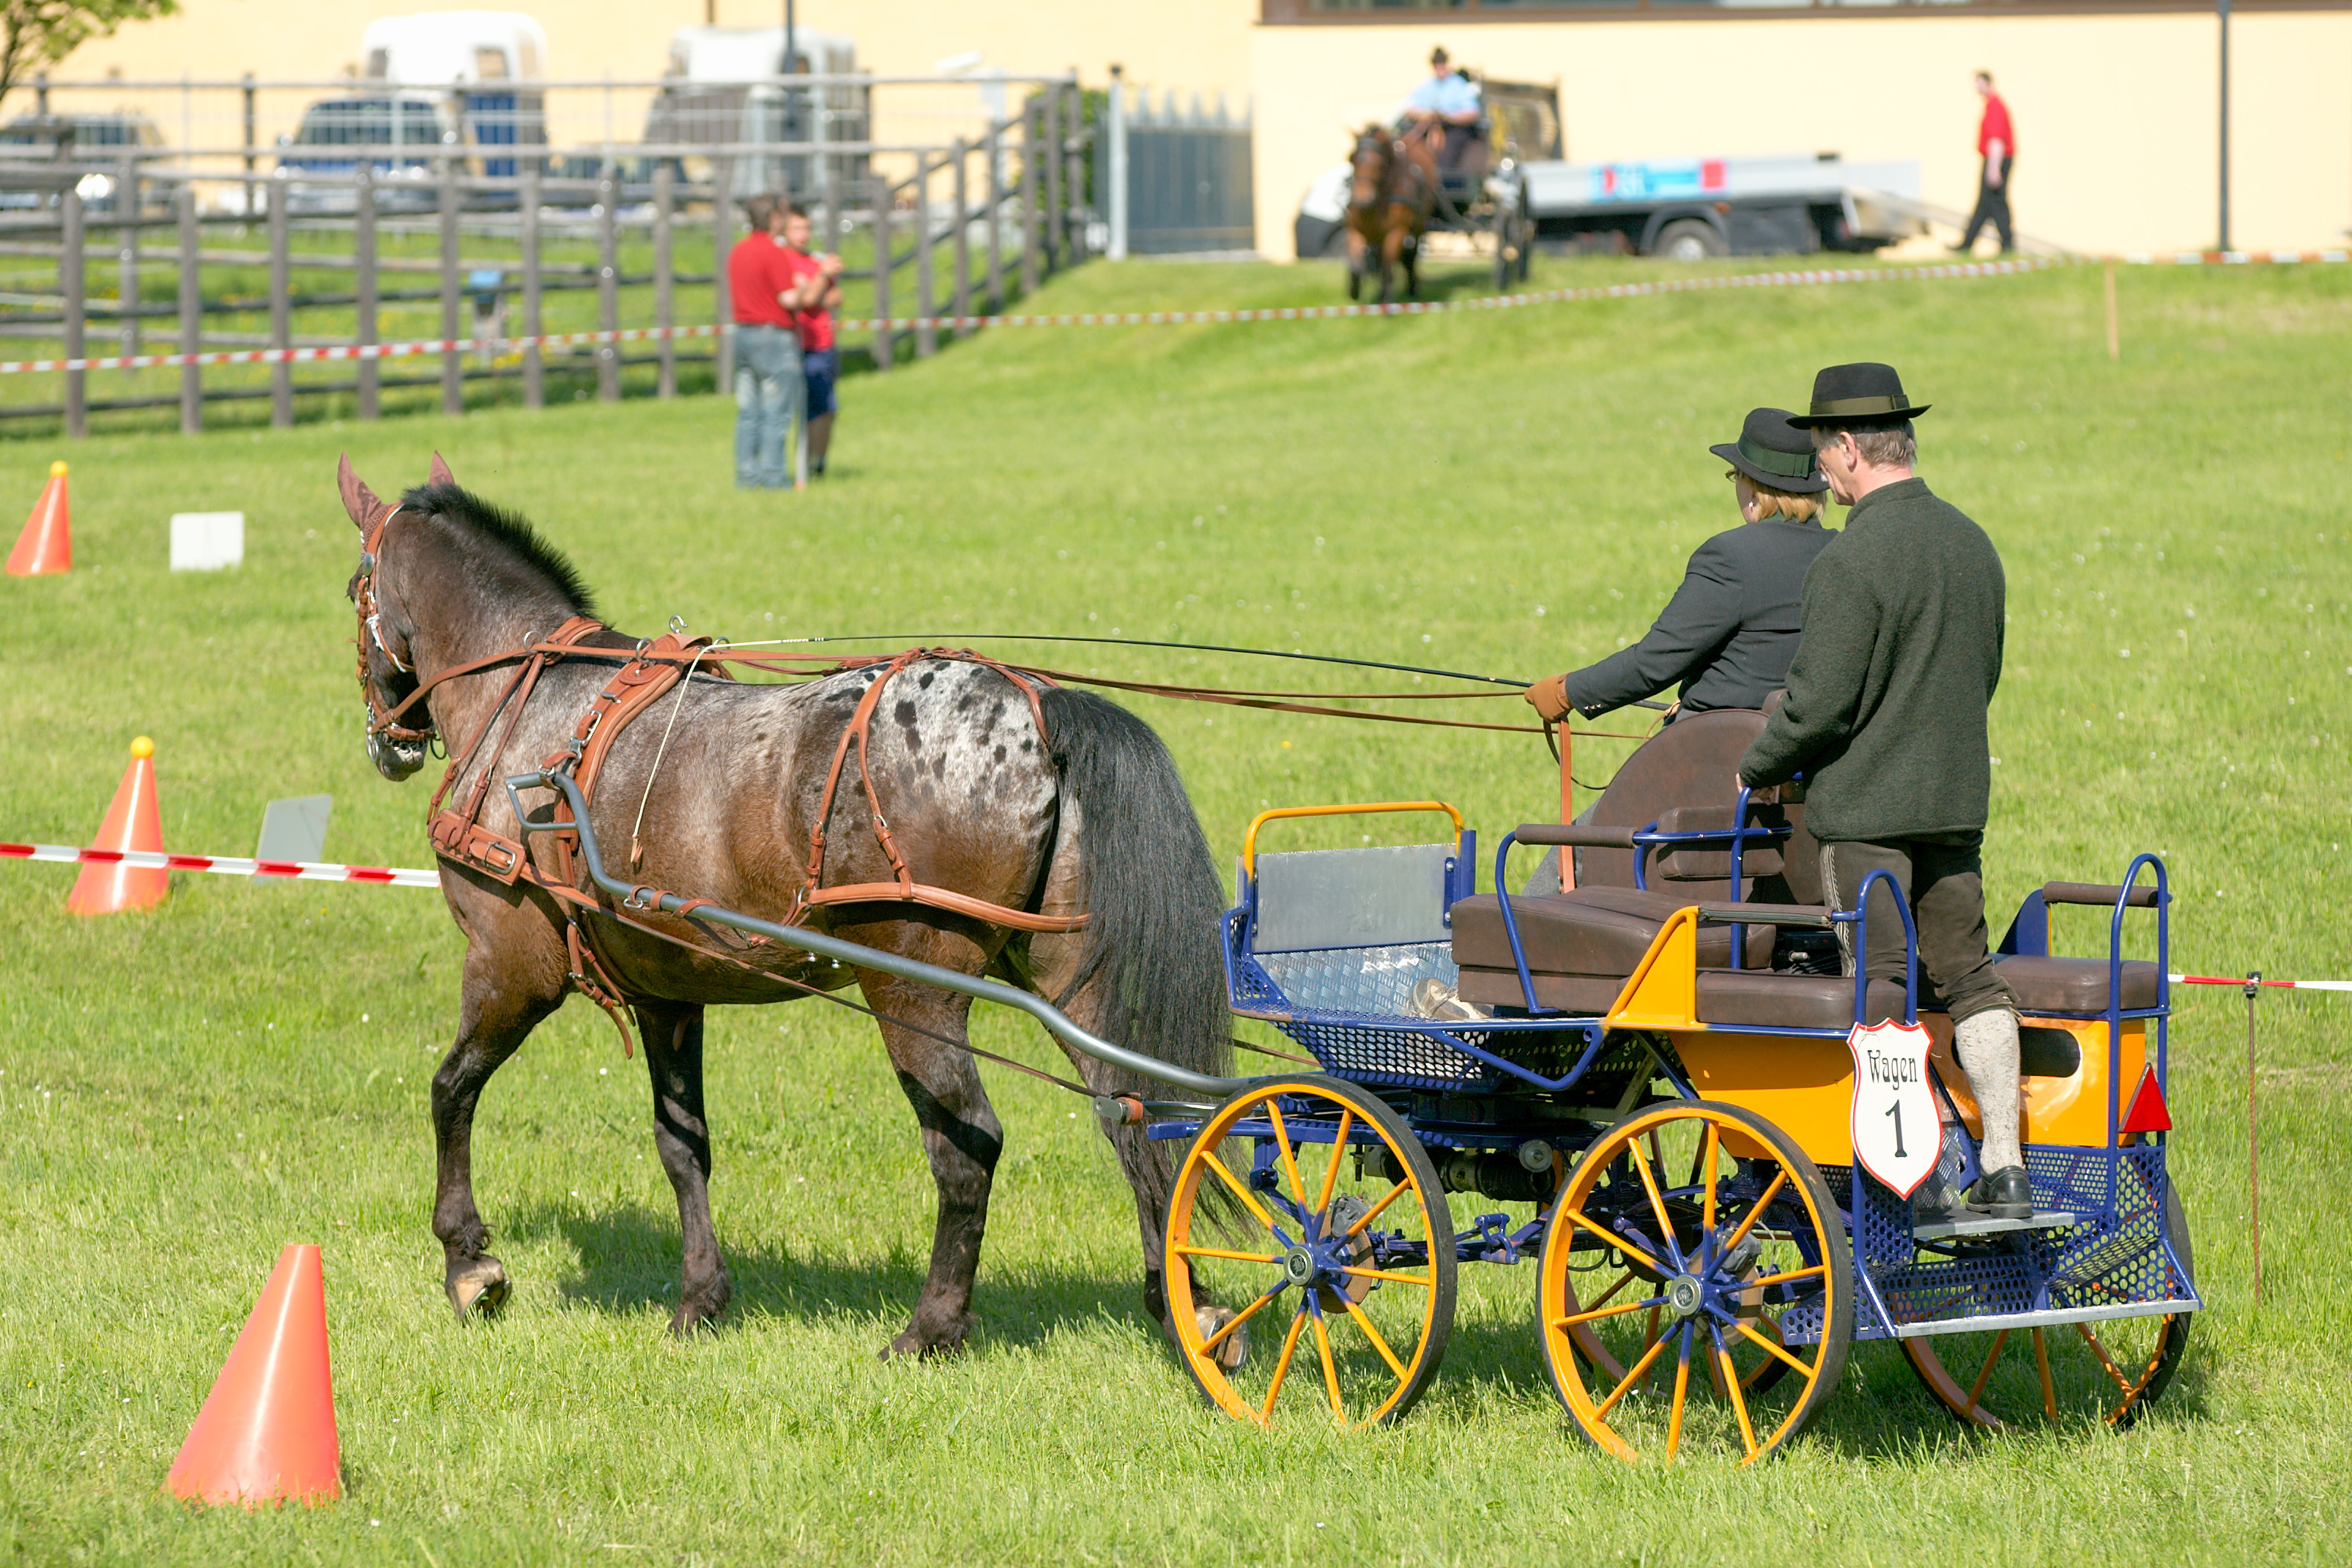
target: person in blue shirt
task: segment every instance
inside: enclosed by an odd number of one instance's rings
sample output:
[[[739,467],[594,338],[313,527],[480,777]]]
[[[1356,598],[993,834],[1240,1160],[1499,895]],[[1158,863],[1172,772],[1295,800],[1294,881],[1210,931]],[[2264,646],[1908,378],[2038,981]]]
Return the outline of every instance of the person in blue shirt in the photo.
[[[1403,118],[1408,123],[1408,132],[1427,139],[1441,171],[1458,168],[1476,139],[1476,127],[1484,113],[1482,95],[1476,85],[1452,67],[1448,54],[1442,47],[1433,50],[1430,59],[1431,76],[1417,86],[1405,101]]]

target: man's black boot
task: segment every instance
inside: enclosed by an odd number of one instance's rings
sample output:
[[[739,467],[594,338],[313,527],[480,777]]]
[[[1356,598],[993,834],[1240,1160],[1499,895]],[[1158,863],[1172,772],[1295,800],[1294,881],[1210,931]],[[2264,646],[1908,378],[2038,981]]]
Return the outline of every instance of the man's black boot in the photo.
[[[2033,1211],[2032,1196],[2025,1169],[2021,1166],[2010,1166],[1986,1175],[1969,1187],[1966,1196],[1969,1208],[1997,1218],[2018,1219],[2030,1218]]]

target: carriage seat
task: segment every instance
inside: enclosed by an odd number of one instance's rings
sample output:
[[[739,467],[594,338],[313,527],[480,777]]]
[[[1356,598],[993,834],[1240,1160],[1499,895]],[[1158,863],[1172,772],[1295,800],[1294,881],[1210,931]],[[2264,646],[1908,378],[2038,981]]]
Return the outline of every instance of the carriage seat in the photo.
[[[1695,1011],[1699,1021],[1722,1027],[1847,1030],[1853,1026],[1855,988],[1853,977],[1702,967],[1696,977]],[[1874,1023],[1902,1016],[1903,987],[1897,982],[1879,980],[1870,983],[1866,1022]]]
[[[1593,886],[1551,895],[1513,897],[1512,909],[1539,1006],[1580,1012],[1605,1012],[1673,914],[1699,901],[1687,893]],[[1524,1007],[1527,1003],[1496,895],[1479,894],[1452,905],[1453,947],[1462,1000],[1490,1006]],[[1711,925],[1698,928],[1697,964],[1727,967],[1731,962],[1731,927]],[[1770,926],[1747,926],[1744,962],[1759,967],[1769,966],[1775,934]]]
[[[2030,956],[2006,956],[1996,958],[1996,969],[2016,996],[2021,1014],[2103,1012],[2107,1008],[2110,991],[2110,967],[2107,959]],[[2122,965],[2120,1006],[2126,1010],[2157,1007],[2159,991],[2158,966],[2147,961],[2126,961]]]

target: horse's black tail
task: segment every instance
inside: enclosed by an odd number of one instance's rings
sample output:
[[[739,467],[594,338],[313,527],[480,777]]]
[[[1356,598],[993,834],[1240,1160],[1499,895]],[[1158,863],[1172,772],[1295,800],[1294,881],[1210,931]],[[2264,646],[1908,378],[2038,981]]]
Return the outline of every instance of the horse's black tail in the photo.
[[[1063,995],[1047,998],[1061,1006],[1092,979],[1107,1000],[1101,1031],[1118,1043],[1174,1065],[1221,1076],[1231,1074],[1232,1051],[1218,925],[1225,903],[1209,849],[1175,765],[1160,737],[1139,717],[1097,695],[1052,687],[1042,694],[1043,716],[1065,797],[1076,807],[1087,936],[1087,958]]]

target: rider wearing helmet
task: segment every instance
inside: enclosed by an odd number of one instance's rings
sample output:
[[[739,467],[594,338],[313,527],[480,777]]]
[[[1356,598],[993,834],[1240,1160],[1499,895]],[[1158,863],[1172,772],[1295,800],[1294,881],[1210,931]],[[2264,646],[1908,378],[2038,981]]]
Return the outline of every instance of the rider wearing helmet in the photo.
[[[1458,168],[1477,139],[1476,128],[1485,112],[1480,90],[1465,73],[1455,71],[1444,48],[1436,47],[1430,57],[1431,74],[1407,97],[1402,116],[1409,133],[1427,139],[1441,172]]]
[[[1722,708],[1759,709],[1784,679],[1799,643],[1801,598],[1807,570],[1833,536],[1819,523],[1827,483],[1819,474],[1809,434],[1790,426],[1788,411],[1760,407],[1748,413],[1738,441],[1709,448],[1728,464],[1743,526],[1708,538],[1689,559],[1685,580],[1645,636],[1599,663],[1532,685],[1525,696],[1547,723],[1560,721],[1571,710],[1591,717],[1680,685],[1677,712]]]

